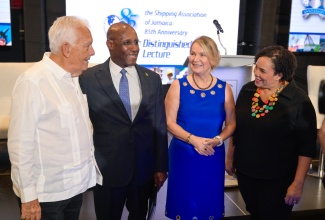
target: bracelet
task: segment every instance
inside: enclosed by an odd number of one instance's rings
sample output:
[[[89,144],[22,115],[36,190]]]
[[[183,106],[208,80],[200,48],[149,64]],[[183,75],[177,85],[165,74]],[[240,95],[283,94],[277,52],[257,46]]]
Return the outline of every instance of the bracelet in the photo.
[[[190,141],[191,135],[193,134],[190,133],[186,140],[187,143],[191,142]]]
[[[220,143],[217,145],[216,146],[218,147],[222,145],[223,143],[223,139],[219,136],[215,136],[214,139],[218,139]]]

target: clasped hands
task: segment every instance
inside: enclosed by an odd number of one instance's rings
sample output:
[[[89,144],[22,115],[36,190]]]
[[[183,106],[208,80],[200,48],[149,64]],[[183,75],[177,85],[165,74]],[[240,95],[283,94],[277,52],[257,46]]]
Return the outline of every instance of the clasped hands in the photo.
[[[211,138],[206,138],[198,137],[193,135],[191,139],[191,143],[194,147],[197,152],[201,155],[207,156],[211,156],[214,155],[214,147],[217,144],[215,139]]]

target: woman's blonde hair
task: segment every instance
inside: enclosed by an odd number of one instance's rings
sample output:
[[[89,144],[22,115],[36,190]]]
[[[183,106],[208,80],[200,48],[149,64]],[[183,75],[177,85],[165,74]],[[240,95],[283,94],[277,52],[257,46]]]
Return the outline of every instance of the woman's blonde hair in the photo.
[[[200,36],[193,41],[190,48],[190,52],[192,50],[192,46],[194,43],[198,43],[203,49],[203,50],[207,57],[211,66],[211,70],[214,70],[218,65],[220,61],[221,57],[220,52],[214,40],[211,38],[207,36]],[[192,72],[190,68],[190,63],[188,67],[190,71],[191,72]]]

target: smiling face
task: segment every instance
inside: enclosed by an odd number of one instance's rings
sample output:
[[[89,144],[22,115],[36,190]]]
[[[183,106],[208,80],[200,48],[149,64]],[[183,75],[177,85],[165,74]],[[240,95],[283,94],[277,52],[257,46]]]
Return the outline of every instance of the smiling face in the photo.
[[[194,42],[191,47],[190,55],[189,57],[189,61],[190,67],[193,72],[193,73],[200,74],[206,74],[206,73],[210,74],[211,69],[211,65],[206,54],[200,44],[196,42]]]
[[[130,26],[126,24],[122,23],[118,23],[113,25],[112,25],[108,32],[107,46],[110,52],[110,56],[113,62],[119,66],[123,68],[129,66],[134,66],[136,63],[139,51],[139,40],[137,35],[134,29]]]
[[[68,70],[71,74],[73,77],[78,76],[85,70],[88,68],[88,64],[90,57],[94,55],[96,53],[95,52],[92,46],[93,39],[92,38],[91,33],[88,28],[79,28],[76,33],[76,38],[77,38],[75,43],[71,45],[72,44],[66,45],[69,49],[70,53],[69,52]]]
[[[269,57],[259,57],[256,63],[256,65],[254,69],[255,80],[255,84],[257,87],[264,88],[272,89],[273,88],[277,88],[282,77],[282,73],[276,74],[275,75],[274,65]]]

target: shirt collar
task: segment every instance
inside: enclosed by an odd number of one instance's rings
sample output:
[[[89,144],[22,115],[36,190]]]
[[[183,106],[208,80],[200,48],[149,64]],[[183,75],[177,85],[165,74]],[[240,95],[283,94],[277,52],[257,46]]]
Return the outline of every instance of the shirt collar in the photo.
[[[111,74],[115,77],[119,74],[122,69],[122,68],[113,62],[111,58],[109,63]],[[127,72],[128,75],[132,77],[134,77],[135,72],[136,74],[136,70],[135,66],[129,66],[124,68]]]
[[[60,66],[57,64],[52,60],[49,57],[51,53],[49,52],[45,52],[43,58],[44,63],[45,63],[54,74],[52,74],[60,80],[63,78],[72,78],[70,73],[66,71]]]
[[[292,99],[297,92],[297,91],[299,88],[296,84],[293,78],[289,83],[283,90],[280,94],[281,95],[287,97],[288,99]]]

